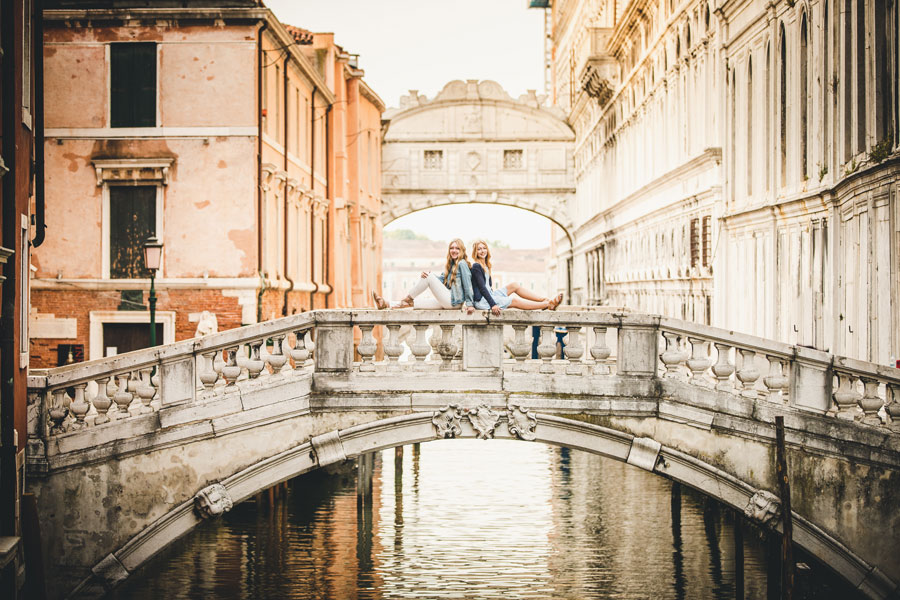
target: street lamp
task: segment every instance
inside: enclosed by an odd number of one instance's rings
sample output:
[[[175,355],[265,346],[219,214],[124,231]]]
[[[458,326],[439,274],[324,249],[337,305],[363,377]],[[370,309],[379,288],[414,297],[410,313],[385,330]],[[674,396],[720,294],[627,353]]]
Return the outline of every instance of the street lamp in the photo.
[[[150,307],[150,347],[156,346],[156,334],[155,311],[157,299],[155,293],[155,289],[154,285],[156,273],[160,266],[163,244],[153,234],[144,244],[143,248],[144,254],[145,268],[149,270],[150,276],[149,309]]]

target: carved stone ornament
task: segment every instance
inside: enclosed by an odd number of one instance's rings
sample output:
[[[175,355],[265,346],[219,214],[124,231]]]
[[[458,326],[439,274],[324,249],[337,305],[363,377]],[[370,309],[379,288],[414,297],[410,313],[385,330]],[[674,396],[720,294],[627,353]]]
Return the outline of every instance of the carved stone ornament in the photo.
[[[489,439],[494,437],[494,431],[499,425],[500,414],[486,405],[481,405],[476,408],[467,410],[466,415],[476,432],[477,439]]]
[[[770,527],[775,525],[780,515],[781,507],[779,498],[770,492],[763,490],[758,490],[750,499],[744,510],[746,516]]]
[[[447,405],[434,413],[432,422],[436,430],[436,436],[439,438],[454,438],[461,434],[461,414],[457,405]]]
[[[523,440],[532,441],[536,439],[535,431],[537,424],[537,418],[532,412],[520,406],[510,404],[507,408],[508,428],[510,433],[518,437]]]
[[[230,510],[233,506],[233,502],[226,488],[221,483],[215,483],[205,488],[198,492],[194,499],[195,507],[204,518],[210,518],[219,516]]]

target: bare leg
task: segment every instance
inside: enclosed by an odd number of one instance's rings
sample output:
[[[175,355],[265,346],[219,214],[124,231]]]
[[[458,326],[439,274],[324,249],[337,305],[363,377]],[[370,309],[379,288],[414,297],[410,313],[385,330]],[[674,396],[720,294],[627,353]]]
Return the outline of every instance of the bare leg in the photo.
[[[521,298],[514,296],[511,299],[510,308],[516,308],[526,310],[538,310],[547,309],[549,304],[549,300],[535,301]]]
[[[517,282],[514,282],[507,285],[506,288],[507,295],[511,295],[514,293],[524,299],[539,302],[548,300],[546,299],[548,298],[539,296],[533,291],[521,285]]]

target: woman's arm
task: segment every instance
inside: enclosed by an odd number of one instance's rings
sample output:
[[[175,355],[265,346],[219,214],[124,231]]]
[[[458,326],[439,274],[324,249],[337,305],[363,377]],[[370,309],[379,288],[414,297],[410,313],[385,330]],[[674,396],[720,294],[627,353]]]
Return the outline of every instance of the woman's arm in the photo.
[[[473,264],[471,272],[472,276],[472,286],[479,291],[492,308],[495,304],[495,303],[490,290],[486,284],[485,275],[484,271],[481,265],[477,263]]]
[[[459,275],[462,287],[464,303],[467,306],[473,306],[474,302],[473,297],[472,277],[471,272],[468,266],[465,262],[461,261],[458,275]]]

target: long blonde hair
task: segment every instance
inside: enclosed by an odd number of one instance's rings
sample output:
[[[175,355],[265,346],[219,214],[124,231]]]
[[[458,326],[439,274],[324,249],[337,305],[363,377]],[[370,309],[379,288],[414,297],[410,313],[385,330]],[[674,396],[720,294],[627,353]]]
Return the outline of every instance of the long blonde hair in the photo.
[[[467,256],[465,245],[461,239],[457,238],[452,240],[448,245],[448,249],[444,274],[444,284],[449,289],[455,281],[457,276],[460,261],[464,261],[469,267],[470,265]],[[459,258],[455,261],[451,258],[449,248],[455,242],[460,250]]]
[[[473,244],[473,261],[479,263],[485,268],[488,279],[491,277],[491,269],[492,265],[490,248],[487,242],[483,240],[476,240]],[[483,244],[485,247],[487,252],[483,262],[477,258],[479,244]]]

